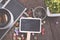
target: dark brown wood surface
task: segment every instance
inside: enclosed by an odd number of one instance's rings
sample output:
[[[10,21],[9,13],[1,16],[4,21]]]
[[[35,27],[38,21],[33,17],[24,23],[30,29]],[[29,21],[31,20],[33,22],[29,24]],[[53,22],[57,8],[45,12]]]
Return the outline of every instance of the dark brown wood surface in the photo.
[[[6,36],[1,40],[13,40],[13,39],[14,27],[6,34]]]
[[[40,34],[38,34],[38,38],[40,38],[37,40],[60,40],[60,17],[55,17],[57,18],[52,17],[54,18],[47,17],[46,20],[43,20],[47,22],[44,24],[45,31],[45,35],[43,36]],[[40,6],[45,7],[44,0],[18,0],[19,2],[27,8],[34,8],[38,6]],[[7,34],[4,38],[3,40],[12,40],[12,36],[14,29],[13,27]],[[58,22],[58,24],[55,23]],[[33,40],[33,38],[30,39]]]
[[[57,21],[55,21],[56,20],[56,18],[54,19],[54,18],[50,18],[48,17],[46,18],[46,20],[43,20],[47,22],[44,24],[44,28],[45,28],[45,35],[43,36],[40,34],[37,35],[39,39],[38,40],[60,40],[59,37],[60,37],[60,35],[58,35],[59,33],[57,34],[58,31],[56,32],[55,29],[57,30],[60,25],[57,27],[57,29],[55,28],[56,27],[56,24],[53,23]],[[22,5],[24,5],[26,8],[34,8],[38,6],[42,6],[42,7],[45,7],[44,0],[18,0]],[[13,37],[14,28],[11,29],[4,38],[3,40],[14,40],[12,39]],[[31,40],[33,40],[33,37],[31,36],[32,37]],[[60,20],[60,17],[59,20],[57,20],[58,21]],[[52,25],[53,25],[53,28]],[[50,24],[52,24],[50,25]],[[58,18],[57,18],[58,19]],[[51,21],[51,22],[50,22]],[[53,25],[54,24],[54,25]],[[54,33],[53,32],[54,32]],[[56,35],[55,34],[56,34]]]
[[[19,2],[27,8],[36,8],[34,7],[40,6],[45,7],[44,0],[19,0]]]

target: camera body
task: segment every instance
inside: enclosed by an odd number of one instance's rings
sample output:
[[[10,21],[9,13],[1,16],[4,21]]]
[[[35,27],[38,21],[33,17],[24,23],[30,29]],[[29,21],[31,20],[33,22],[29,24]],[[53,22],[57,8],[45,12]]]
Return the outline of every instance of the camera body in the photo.
[[[6,1],[2,0],[1,2],[0,0],[0,21],[1,21],[3,22],[0,22],[0,39],[4,38],[2,37],[6,35],[5,34],[8,30],[9,32],[9,30],[20,17],[20,15],[21,17],[24,12],[25,12],[26,8],[19,3],[18,0],[4,0]],[[4,19],[5,20],[3,20],[3,19]],[[1,33],[2,33],[2,34],[1,35]]]

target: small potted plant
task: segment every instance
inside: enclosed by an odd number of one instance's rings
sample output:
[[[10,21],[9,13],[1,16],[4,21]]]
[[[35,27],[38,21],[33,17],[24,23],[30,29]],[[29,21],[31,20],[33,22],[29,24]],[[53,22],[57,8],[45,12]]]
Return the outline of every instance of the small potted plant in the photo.
[[[45,3],[47,7],[47,15],[51,17],[53,17],[60,16],[60,0],[45,0]]]

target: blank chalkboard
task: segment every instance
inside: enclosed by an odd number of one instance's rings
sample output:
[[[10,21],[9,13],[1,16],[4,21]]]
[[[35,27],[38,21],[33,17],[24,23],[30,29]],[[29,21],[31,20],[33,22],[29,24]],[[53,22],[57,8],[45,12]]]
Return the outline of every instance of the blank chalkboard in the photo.
[[[20,21],[20,31],[23,32],[27,32],[36,33],[40,33],[41,31],[41,22],[40,18],[21,18]]]

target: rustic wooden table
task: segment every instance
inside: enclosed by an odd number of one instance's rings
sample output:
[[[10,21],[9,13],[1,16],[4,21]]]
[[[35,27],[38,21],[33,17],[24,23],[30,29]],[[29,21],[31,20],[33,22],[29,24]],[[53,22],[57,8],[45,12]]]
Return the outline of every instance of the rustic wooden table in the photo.
[[[47,21],[46,22],[44,25],[45,31],[45,35],[43,36],[40,34],[38,34],[39,38],[38,36],[39,39],[37,40],[60,40],[60,34],[59,29],[60,31],[59,27],[60,29],[60,20],[59,22],[60,18],[60,17],[52,18],[48,17],[43,21]],[[38,6],[40,6],[45,7],[44,0],[18,0],[19,2],[27,8],[34,8]],[[3,40],[12,40],[12,36],[14,28],[12,28],[4,38]],[[30,39],[33,40],[33,38]],[[56,23],[57,23],[57,24],[56,25]]]

